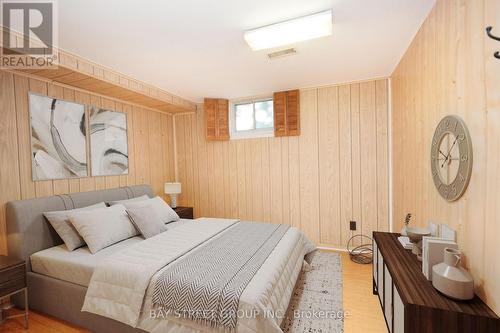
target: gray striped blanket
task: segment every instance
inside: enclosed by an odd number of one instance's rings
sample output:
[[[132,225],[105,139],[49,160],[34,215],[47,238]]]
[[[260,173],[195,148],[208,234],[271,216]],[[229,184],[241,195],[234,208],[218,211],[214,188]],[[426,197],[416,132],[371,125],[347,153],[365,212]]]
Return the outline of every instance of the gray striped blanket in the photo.
[[[218,237],[214,238],[177,260],[159,276],[156,282],[153,295],[153,304],[165,310],[171,311],[172,315],[181,316],[212,327],[234,330],[236,326],[239,301],[242,292],[287,231],[290,226],[250,222],[239,222]]]

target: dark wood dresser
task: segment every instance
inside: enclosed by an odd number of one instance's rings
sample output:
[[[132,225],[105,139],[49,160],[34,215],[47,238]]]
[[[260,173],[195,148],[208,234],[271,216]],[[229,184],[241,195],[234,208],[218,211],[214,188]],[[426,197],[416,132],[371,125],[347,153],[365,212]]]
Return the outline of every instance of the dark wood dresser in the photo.
[[[397,238],[399,234],[391,233],[373,232],[373,292],[378,295],[386,321],[389,332],[400,333],[446,333],[450,332],[477,333],[483,332],[500,333],[500,321],[497,315],[477,296],[471,301],[455,301],[439,293],[425,277],[422,272],[421,263],[410,251],[403,248]]]

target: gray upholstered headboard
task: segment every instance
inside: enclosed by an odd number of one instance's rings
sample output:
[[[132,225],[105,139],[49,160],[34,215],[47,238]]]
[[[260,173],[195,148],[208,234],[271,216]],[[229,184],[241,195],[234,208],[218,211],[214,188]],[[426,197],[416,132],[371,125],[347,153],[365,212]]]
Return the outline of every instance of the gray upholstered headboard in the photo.
[[[44,217],[42,212],[65,210],[84,207],[101,202],[106,202],[127,199],[137,197],[146,194],[150,197],[153,197],[153,189],[148,185],[139,185],[133,186],[96,191],[76,193],[40,198],[9,202],[6,207],[7,215],[7,230],[8,254],[17,257],[26,261],[30,271],[29,256],[34,253],[63,243],[52,227]]]

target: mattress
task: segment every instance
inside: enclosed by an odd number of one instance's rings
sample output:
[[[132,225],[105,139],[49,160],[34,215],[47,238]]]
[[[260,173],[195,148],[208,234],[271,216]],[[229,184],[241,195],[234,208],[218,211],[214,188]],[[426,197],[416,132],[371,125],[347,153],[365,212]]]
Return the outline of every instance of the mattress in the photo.
[[[130,246],[145,240],[141,237],[137,236],[122,241],[106,248],[92,255],[88,247],[83,247],[69,252],[64,244],[40,251],[35,253],[30,256],[31,270],[36,273],[83,286],[88,287],[94,270],[105,258]],[[193,221],[182,219],[178,222],[169,223],[167,227],[171,229],[183,224],[187,221]]]

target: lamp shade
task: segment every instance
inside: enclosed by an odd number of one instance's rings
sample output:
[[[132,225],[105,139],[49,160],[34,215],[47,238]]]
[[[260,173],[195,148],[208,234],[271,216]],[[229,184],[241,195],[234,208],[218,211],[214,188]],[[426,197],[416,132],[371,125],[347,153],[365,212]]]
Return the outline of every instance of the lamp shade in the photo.
[[[181,192],[181,183],[165,183],[165,185],[164,190],[165,194],[180,194]]]

